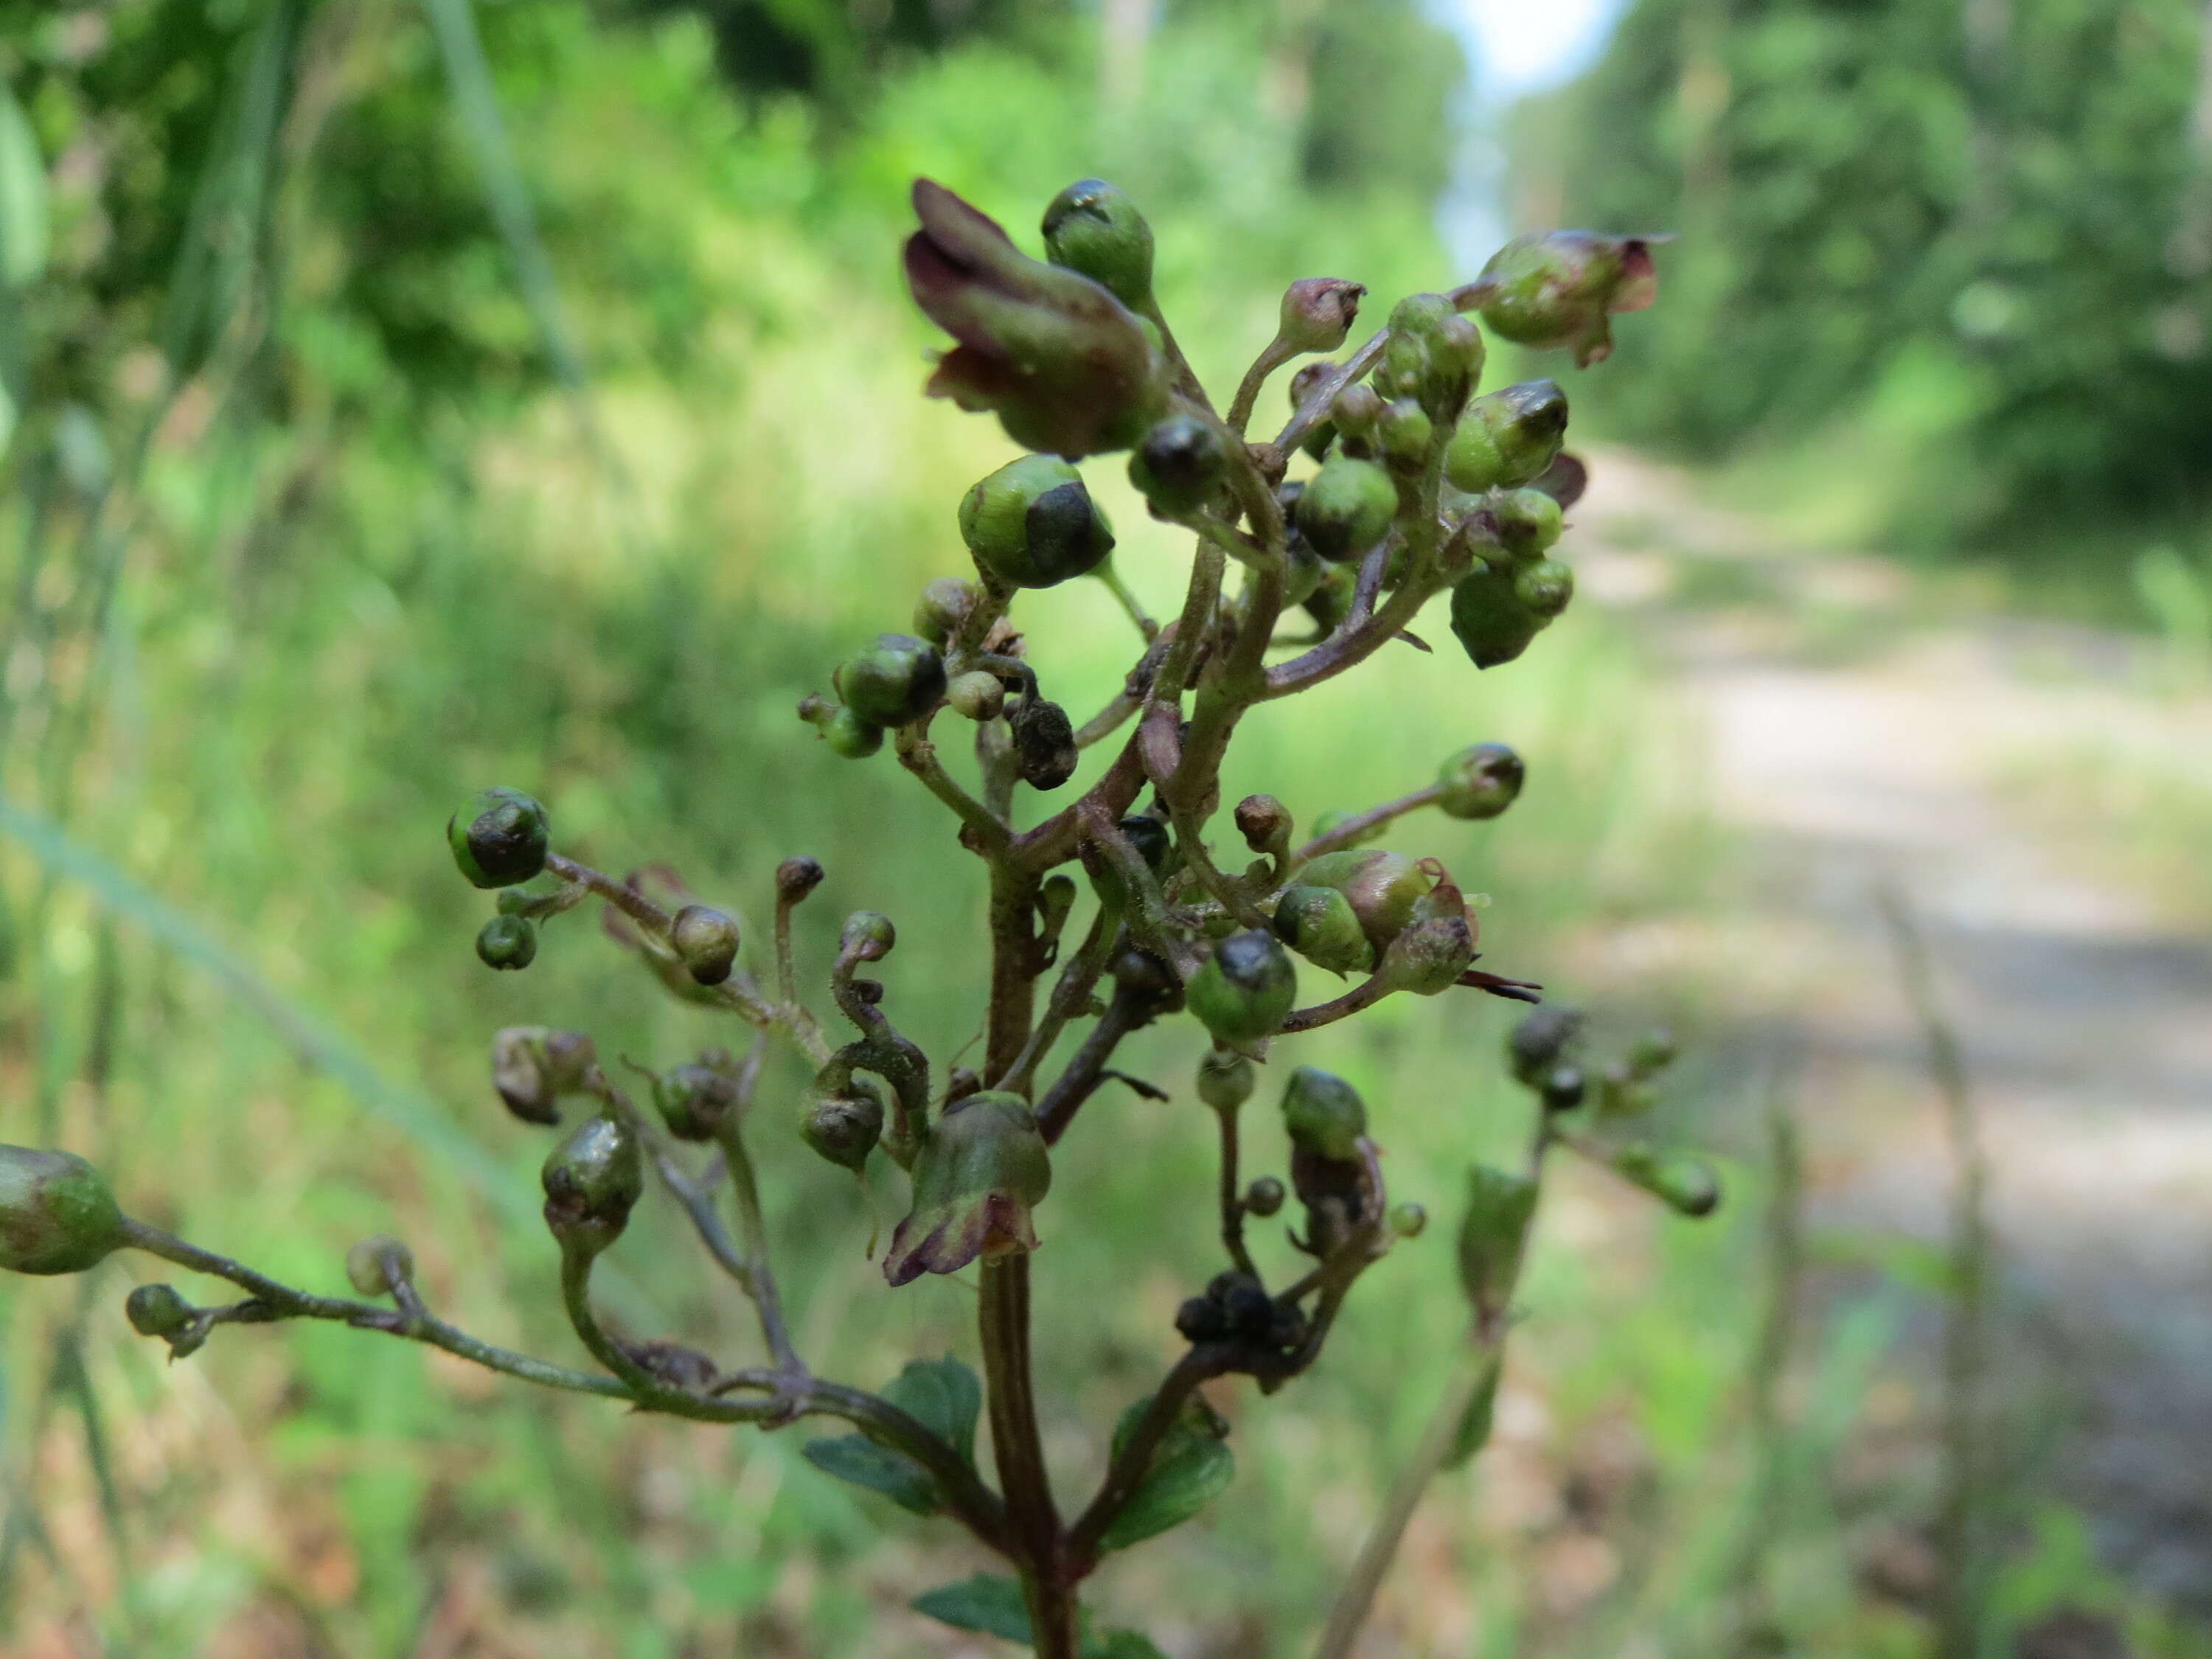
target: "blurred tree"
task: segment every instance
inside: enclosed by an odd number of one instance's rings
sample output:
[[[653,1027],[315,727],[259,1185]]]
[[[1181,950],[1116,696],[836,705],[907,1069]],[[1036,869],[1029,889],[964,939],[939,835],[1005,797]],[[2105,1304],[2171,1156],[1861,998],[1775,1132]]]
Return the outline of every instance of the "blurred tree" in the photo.
[[[1948,4],[1824,0],[1638,0],[1594,70],[1522,117],[1520,149],[1540,131],[1564,144],[1550,184],[1566,218],[1613,228],[1676,228],[1686,233],[1673,272],[1682,301],[1638,340],[1612,406],[1628,432],[1710,456],[1751,437],[1799,434],[1909,385],[1924,468],[1900,505],[1923,518],[1988,531],[2200,505],[2212,491],[2212,317],[2200,270],[2189,265],[2204,174],[2203,21],[2198,0],[1953,0]],[[1689,341],[1730,340],[1729,372],[1692,371]]]

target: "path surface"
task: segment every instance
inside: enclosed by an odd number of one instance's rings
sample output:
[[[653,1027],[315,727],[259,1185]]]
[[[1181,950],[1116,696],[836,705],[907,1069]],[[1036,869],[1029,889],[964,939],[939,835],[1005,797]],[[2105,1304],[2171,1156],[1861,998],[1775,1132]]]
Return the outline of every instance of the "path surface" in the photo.
[[[2120,817],[2087,832],[2042,819],[2012,783],[2025,768],[2051,775],[2088,744],[2124,741],[2147,759],[2212,787],[2212,700],[2158,699],[2136,689],[2141,663],[2125,643],[2087,631],[1985,619],[1912,622],[1911,583],[1886,561],[1796,551],[1748,518],[1697,510],[1679,477],[1627,457],[1605,455],[1573,520],[1584,591],[1632,613],[1703,720],[1721,818],[1746,836],[1728,914],[1699,969],[1735,987],[1749,1032],[1784,1036],[1802,1060],[1797,1089],[1826,1220],[1941,1237],[1949,1176],[1920,1043],[1869,896],[1887,872],[1910,890],[1968,1057],[1990,1151],[2009,1350],[2028,1354],[2073,1413],[2047,1473],[2093,1515],[2107,1559],[2147,1588],[2212,1609],[2212,935],[2200,907],[2129,884]]]

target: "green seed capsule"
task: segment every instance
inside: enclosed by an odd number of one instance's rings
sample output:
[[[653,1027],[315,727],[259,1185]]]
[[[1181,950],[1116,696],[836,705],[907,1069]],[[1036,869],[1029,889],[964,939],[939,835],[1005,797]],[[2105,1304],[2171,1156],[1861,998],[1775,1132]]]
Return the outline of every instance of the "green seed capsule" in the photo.
[[[1410,1240],[1418,1237],[1425,1230],[1427,1221],[1425,1208],[1418,1203],[1408,1201],[1395,1206],[1388,1214],[1388,1224],[1394,1235],[1401,1239]]]
[[[1340,562],[1359,557],[1387,535],[1397,509],[1397,492],[1386,471],[1373,463],[1338,454],[1331,456],[1301,494],[1297,507],[1297,526],[1317,554],[1326,560]]]
[[[1376,955],[1346,894],[1334,887],[1300,883],[1285,890],[1279,901],[1273,919],[1274,932],[1285,943],[1319,967],[1341,974],[1369,972]]]
[[[483,924],[476,939],[476,951],[481,961],[495,970],[519,970],[527,968],[536,957],[538,945],[537,928],[532,921],[518,915],[496,915]]]
[[[1452,629],[1477,669],[1488,669],[1513,660],[1523,653],[1547,620],[1529,609],[1518,596],[1510,571],[1480,565],[1453,588],[1450,611]]]
[[[1563,530],[1563,513],[1556,498],[1535,489],[1521,489],[1504,493],[1494,501],[1490,510],[1497,524],[1498,538],[1507,551],[1516,562],[1532,559],[1548,550],[1559,540]]]
[[[1417,471],[1425,464],[1434,435],[1433,422],[1418,402],[1402,398],[1386,406],[1376,428],[1376,442],[1384,462],[1400,471]]]
[[[1147,221],[1126,193],[1106,181],[1091,179],[1073,183],[1056,196],[1045,211],[1041,226],[1048,258],[1053,264],[1079,272],[1103,285],[1132,311],[1144,312],[1152,306],[1154,240]]]
[[[1306,278],[1291,283],[1285,290],[1279,310],[1279,337],[1285,346],[1296,352],[1333,352],[1343,344],[1357,319],[1360,301],[1367,291],[1364,285],[1336,278]]]
[[[1291,1011],[1296,994],[1296,970],[1279,942],[1268,933],[1255,929],[1232,934],[1219,941],[1186,987],[1186,1005],[1218,1040],[1233,1046],[1249,1045],[1273,1034]]]
[[[1475,953],[1475,931],[1465,915],[1463,902],[1454,908],[1442,908],[1412,923],[1392,941],[1377,969],[1394,989],[1425,995],[1436,995],[1454,986],[1473,962]]]
[[[842,664],[835,677],[835,684],[846,706],[861,719],[880,726],[900,726],[921,716],[935,706],[945,690],[945,674],[941,656],[935,647],[912,635],[880,634],[873,644]]]
[[[550,825],[544,808],[535,799],[518,791],[500,787],[478,793],[453,815],[447,826],[448,842],[459,869],[471,884],[482,889],[507,888],[532,879],[545,866]]]
[[[1337,890],[1345,898],[1377,961],[1404,929],[1420,918],[1434,883],[1411,859],[1384,850],[1350,848],[1323,854],[1309,861],[1297,873],[1298,884]]]
[[[740,943],[738,923],[725,911],[694,903],[682,908],[672,920],[670,941],[691,978],[700,985],[713,986],[728,981],[734,969]]]
[[[1534,483],[1558,456],[1568,425],[1569,410],[1565,394],[1554,380],[1542,380],[1513,385],[1474,400],[1463,416],[1445,453],[1445,471],[1449,482],[1459,489],[1478,494],[1494,489],[1515,489]]]
[[[857,759],[872,756],[882,749],[884,728],[860,717],[848,707],[839,707],[822,727],[823,738],[833,752],[844,758]]]
[[[1480,308],[1483,319],[1495,332],[1511,341],[1539,349],[1571,347],[1578,368],[1601,361],[1612,349],[1609,314],[1644,308],[1656,298],[1656,278],[1649,238],[1602,236],[1583,231],[1559,231],[1515,238],[1490,259],[1479,277],[1488,291]]]
[[[955,677],[947,684],[946,700],[951,708],[963,717],[978,724],[995,720],[1003,710],[1006,687],[994,673],[976,669]]]
[[[1348,1082],[1338,1076],[1311,1066],[1301,1066],[1292,1073],[1280,1104],[1286,1129],[1295,1146],[1322,1158],[1340,1162],[1355,1159],[1366,1129],[1366,1111],[1361,1097]]]
[[[1565,611],[1572,599],[1575,583],[1572,569],[1560,560],[1543,559],[1518,571],[1514,577],[1515,595],[1533,613],[1549,621]]]
[[[88,1162],[74,1154],[0,1145],[0,1270],[36,1275],[73,1274],[95,1265],[123,1243],[123,1217],[104,1178]]]
[[[1107,516],[1095,503],[1075,468],[1054,456],[1032,454],[1007,465],[974,485],[962,501],[957,518],[963,538],[981,568],[1009,586],[1047,588],[1095,570],[1110,553],[1115,543]]]
[[[149,1338],[172,1339],[185,1332],[198,1318],[197,1310],[171,1285],[165,1283],[149,1283],[136,1286],[127,1296],[125,1305],[126,1318],[137,1333]]]
[[[602,1252],[620,1237],[643,1188],[643,1169],[636,1137],[626,1124],[617,1118],[603,1115],[586,1120],[551,1152],[542,1170],[545,1222],[564,1250],[588,1256]]]
[[[702,1142],[713,1139],[720,1125],[737,1103],[737,1088],[734,1079],[717,1068],[694,1061],[675,1066],[654,1079],[653,1094],[656,1109],[672,1135],[685,1141]]]
[[[1438,806],[1446,815],[1457,819],[1480,821],[1498,817],[1517,799],[1525,781],[1525,765],[1516,751],[1503,744],[1484,743],[1461,750],[1444,763],[1438,775]]]
[[[1212,425],[1193,416],[1176,413],[1152,425],[1132,454],[1127,471],[1130,481],[1162,514],[1173,517],[1195,511],[1212,499],[1219,489],[1230,460],[1223,438]]]

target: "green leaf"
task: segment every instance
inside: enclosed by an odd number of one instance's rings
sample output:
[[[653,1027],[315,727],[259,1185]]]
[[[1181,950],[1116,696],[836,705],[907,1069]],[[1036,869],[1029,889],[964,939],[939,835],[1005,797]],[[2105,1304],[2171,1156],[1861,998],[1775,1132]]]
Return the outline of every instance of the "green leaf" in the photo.
[[[801,1455],[813,1465],[830,1475],[883,1494],[912,1513],[926,1516],[936,1512],[941,1505],[935,1483],[924,1469],[906,1456],[855,1434],[808,1441],[801,1448]]]
[[[897,1377],[883,1390],[883,1397],[916,1419],[954,1447],[966,1462],[973,1466],[975,1432],[982,1406],[982,1387],[974,1370],[950,1354],[939,1361],[910,1361]]]
[[[0,289],[20,289],[43,274],[49,249],[47,177],[37,138],[22,108],[5,83],[0,83]]]
[[[1099,1632],[1085,1640],[1081,1650],[1081,1659],[1165,1659],[1159,1649],[1142,1632],[1128,1629],[1114,1629]]]
[[[916,1597],[910,1604],[914,1610],[958,1629],[988,1634],[1026,1645],[1031,1644],[1031,1632],[1027,1607],[1019,1584],[1012,1578],[979,1573],[969,1578],[938,1587]]]
[[[1483,1448],[1491,1435],[1501,1367],[1494,1362],[1489,1367],[1461,1419],[1450,1449],[1441,1467],[1449,1469],[1465,1466]]]
[[[1183,1523],[1229,1486],[1234,1477],[1234,1456],[1222,1437],[1225,1428],[1202,1400],[1194,1396],[1162,1442],[1146,1476],[1125,1508],[1111,1522],[1100,1538],[1103,1550],[1123,1549]],[[1151,1402],[1148,1397],[1128,1408],[1116,1426],[1113,1443],[1117,1455]]]

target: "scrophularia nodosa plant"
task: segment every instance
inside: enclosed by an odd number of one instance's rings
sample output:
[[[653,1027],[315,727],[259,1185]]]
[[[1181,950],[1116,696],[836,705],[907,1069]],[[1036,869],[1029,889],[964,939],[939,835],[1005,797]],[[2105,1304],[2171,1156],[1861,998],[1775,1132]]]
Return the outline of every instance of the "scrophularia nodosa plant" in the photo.
[[[769,947],[757,973],[732,913],[592,868],[559,850],[545,808],[516,789],[488,789],[460,807],[447,832],[460,873],[495,898],[476,948],[492,969],[526,969],[547,923],[586,903],[672,994],[752,1028],[748,1050],[713,1048],[624,1086],[584,1032],[521,1026],[494,1039],[493,1085],[514,1117],[557,1133],[542,1177],[567,1316],[597,1368],[586,1370],[493,1347],[425,1306],[404,1243],[368,1240],[343,1264],[356,1299],[300,1291],[125,1215],[94,1170],[69,1153],[0,1148],[0,1267],[29,1273],[82,1273],[127,1246],[231,1284],[242,1299],[200,1306],[163,1283],[131,1291],[130,1322],[185,1356],[221,1326],[310,1317],[422,1342],[519,1378],[708,1423],[781,1427],[805,1416],[842,1419],[848,1431],[805,1447],[822,1470],[964,1527],[1011,1569],[926,1592],[916,1606],[948,1622],[1028,1642],[1049,1659],[1153,1654],[1148,1638],[1079,1619],[1078,1589],[1104,1558],[1187,1521],[1230,1481],[1233,1457],[1201,1384],[1243,1375],[1270,1394],[1316,1365],[1353,1285],[1425,1219],[1389,1197],[1365,1103],[1344,1079],[1297,1062],[1297,1037],[1401,994],[1536,1000],[1536,988],[1477,966],[1477,919],[1443,862],[1373,844],[1409,836],[1422,808],[1470,821],[1505,812],[1522,787],[1523,762],[1501,744],[1476,743],[1401,798],[1298,836],[1289,808],[1264,794],[1222,808],[1218,778],[1243,715],[1343,674],[1405,637],[1430,600],[1448,596],[1450,629],[1478,670],[1512,662],[1569,604],[1574,578],[1553,550],[1586,474],[1563,449],[1568,400],[1549,379],[1479,393],[1483,331],[1595,363],[1610,350],[1610,318],[1654,298],[1650,240],[1565,233],[1516,240],[1467,286],[1401,299],[1382,330],[1343,356],[1366,291],[1354,281],[1310,277],[1285,292],[1279,329],[1222,406],[1195,380],[1153,297],[1151,229],[1125,194],[1095,179],[1070,186],[1045,211],[1042,262],[949,190],[920,180],[903,268],[917,305],[951,337],[927,391],[997,419],[1024,453],[968,489],[953,515],[973,569],[927,585],[910,624],[855,651],[799,711],[836,754],[863,760],[885,747],[957,821],[945,856],[980,861],[990,897],[981,1051],[972,1067],[922,1052],[867,972],[898,943],[890,915],[855,910],[826,973],[831,1018],[802,989],[791,923],[826,873],[804,855],[776,869]],[[1179,1309],[1180,1358],[1121,1417],[1094,1491],[1054,1492],[1042,1454],[1030,1370],[1030,1263],[1059,1148],[1085,1112],[1175,1109],[1111,1065],[1128,1034],[1169,1020],[1205,1040],[1191,1091],[1218,1121],[1218,1170],[1188,1196],[1218,1209],[1224,1267]],[[1513,1030],[1506,1062],[1534,1097],[1526,1163],[1475,1170],[1457,1248],[1470,1316],[1467,1360],[1350,1576],[1317,1652],[1346,1653],[1424,1483],[1484,1442],[1512,1298],[1547,1156],[1561,1148],[1597,1160],[1685,1213],[1709,1211],[1717,1190],[1701,1163],[1658,1151],[1639,1125],[1671,1046],[1657,1034],[1585,1077],[1572,1012],[1543,1007]],[[888,1285],[976,1268],[981,1377],[957,1358],[917,1359],[878,1393],[817,1376],[796,1347],[777,1292],[755,1163],[814,1154],[858,1174],[896,1164],[910,1195],[881,1259]],[[747,1364],[611,1331],[595,1310],[590,1279],[650,1184],[665,1189],[757,1312],[763,1351]],[[1050,655],[1011,625],[1021,594],[1089,575],[1142,635],[1121,690],[1079,725],[1054,699]],[[1113,531],[1074,463],[1118,451],[1153,515],[1194,534],[1184,601],[1164,626],[1149,621],[1112,574]],[[1240,1170],[1240,1127],[1265,1066],[1289,1146],[1288,1181]],[[780,1038],[817,1068],[796,1109],[752,1111],[765,1045]],[[1290,1206],[1301,1273],[1270,1285],[1246,1245],[1246,1223]],[[1290,419],[1271,440],[1248,433],[1264,382],[1297,360]],[[954,732],[974,745],[972,787],[939,758]],[[975,1455],[988,1414],[992,1470]]]

